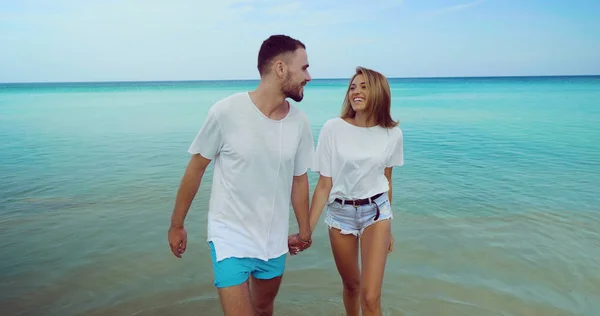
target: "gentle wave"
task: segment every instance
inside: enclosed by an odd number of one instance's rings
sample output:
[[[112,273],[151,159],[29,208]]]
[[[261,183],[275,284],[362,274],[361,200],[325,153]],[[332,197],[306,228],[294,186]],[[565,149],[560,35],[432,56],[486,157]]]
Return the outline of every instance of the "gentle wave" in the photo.
[[[394,169],[394,222],[395,250],[388,259],[382,302],[385,315],[596,315],[600,308],[600,152],[600,117],[598,79],[471,79],[391,80],[394,99],[393,115],[400,119],[405,138],[405,167]],[[6,314],[158,315],[167,312],[220,314],[206,242],[206,212],[213,167],[208,170],[187,219],[190,249],[182,261],[171,255],[165,237],[178,184],[189,157],[186,151],[212,103],[235,90],[252,88],[253,82],[146,85],[23,86],[2,89],[0,96],[0,250],[0,304]],[[311,250],[291,258],[276,306],[278,315],[342,315],[341,286],[323,223],[319,223]],[[315,142],[323,122],[338,114],[347,79],[306,86],[306,99],[299,105],[310,116]],[[310,173],[310,183],[313,188],[318,175]]]

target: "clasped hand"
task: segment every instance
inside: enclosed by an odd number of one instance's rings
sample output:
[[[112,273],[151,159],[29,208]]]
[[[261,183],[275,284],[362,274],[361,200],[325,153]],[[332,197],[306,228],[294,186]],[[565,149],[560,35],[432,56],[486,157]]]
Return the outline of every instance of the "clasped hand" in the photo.
[[[291,235],[288,238],[288,248],[289,252],[291,255],[295,255],[302,251],[303,251],[310,247],[312,243],[312,239],[307,240],[309,241],[303,240],[301,239],[299,233]]]

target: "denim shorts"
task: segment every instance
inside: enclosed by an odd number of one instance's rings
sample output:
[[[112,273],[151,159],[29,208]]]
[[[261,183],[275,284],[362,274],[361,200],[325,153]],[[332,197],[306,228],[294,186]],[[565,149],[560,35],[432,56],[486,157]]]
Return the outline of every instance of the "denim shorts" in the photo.
[[[387,193],[385,193],[375,199],[369,204],[353,206],[352,204],[342,204],[334,201],[327,206],[327,212],[325,222],[329,228],[335,228],[340,229],[342,234],[352,234],[356,236],[361,236],[365,228],[376,222],[393,218],[391,206]],[[380,215],[375,221],[378,208]]]

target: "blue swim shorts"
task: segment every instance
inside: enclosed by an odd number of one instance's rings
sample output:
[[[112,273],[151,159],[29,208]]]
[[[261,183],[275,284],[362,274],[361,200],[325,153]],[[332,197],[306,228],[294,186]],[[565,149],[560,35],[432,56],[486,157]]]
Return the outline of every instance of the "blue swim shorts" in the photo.
[[[284,272],[286,261],[286,254],[276,258],[271,259],[267,261],[255,258],[229,258],[219,261],[216,260],[216,251],[213,243],[209,242],[214,275],[214,286],[221,288],[235,286],[246,282],[251,275],[257,279],[271,279],[277,277],[282,276]]]
[[[355,206],[350,203],[340,203],[335,201],[327,206],[327,212],[325,222],[329,228],[336,228],[340,230],[342,234],[352,234],[356,236],[361,236],[365,229],[369,226],[379,221],[392,219],[393,215],[387,193],[385,193],[372,200],[370,204],[360,205]],[[379,210],[379,216],[376,215]]]

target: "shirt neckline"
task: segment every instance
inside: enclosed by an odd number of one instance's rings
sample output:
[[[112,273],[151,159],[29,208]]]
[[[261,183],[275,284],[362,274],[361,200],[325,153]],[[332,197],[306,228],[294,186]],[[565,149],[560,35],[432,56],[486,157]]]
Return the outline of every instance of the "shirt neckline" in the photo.
[[[340,120],[347,125],[353,127],[353,128],[369,130],[373,129],[378,127],[378,125],[376,125],[368,127],[358,126],[351,123],[347,121],[343,118],[342,117],[338,117],[339,121]]]
[[[249,94],[249,91],[246,91],[245,94],[254,109],[264,118],[272,122],[277,123],[281,123],[285,121],[290,115],[292,111],[292,105],[289,101],[285,101],[288,102],[289,108],[287,114],[282,118],[278,120],[270,118],[262,112],[252,100]]]

